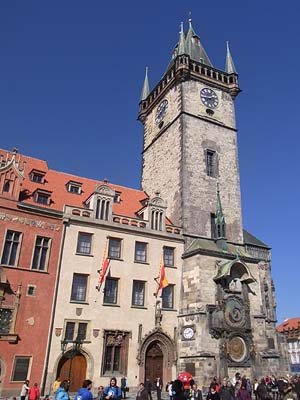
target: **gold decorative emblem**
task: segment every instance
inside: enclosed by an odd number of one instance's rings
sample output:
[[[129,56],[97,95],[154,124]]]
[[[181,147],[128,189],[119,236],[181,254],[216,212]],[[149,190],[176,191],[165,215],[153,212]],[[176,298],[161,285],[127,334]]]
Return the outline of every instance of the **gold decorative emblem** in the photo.
[[[242,362],[245,358],[247,353],[247,349],[246,344],[243,338],[236,336],[229,340],[227,348],[228,348],[228,352],[231,359],[235,362]]]

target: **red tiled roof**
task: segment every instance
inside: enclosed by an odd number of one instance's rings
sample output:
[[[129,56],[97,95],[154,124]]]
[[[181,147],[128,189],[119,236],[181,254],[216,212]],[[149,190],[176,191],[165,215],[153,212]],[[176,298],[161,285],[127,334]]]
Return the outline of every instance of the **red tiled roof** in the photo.
[[[42,160],[18,154],[17,157],[21,157],[20,168],[26,160],[25,177],[21,191],[28,191],[26,196],[22,200],[22,202],[36,205],[50,209],[55,210],[63,211],[65,205],[80,207],[84,207],[83,203],[94,191],[97,186],[103,184],[104,182],[76,176],[74,175],[49,169],[47,162]],[[136,217],[136,213],[142,206],[141,201],[149,197],[146,193],[142,191],[109,183],[108,185],[121,194],[121,203],[113,203],[113,213],[132,218]],[[36,204],[33,199],[33,193],[38,189],[51,192],[51,201],[49,205]],[[38,183],[31,181],[29,175],[32,170],[45,172],[44,178],[46,183]],[[66,186],[69,181],[81,183],[81,195],[68,192]],[[6,160],[7,151],[0,149],[0,154]],[[9,159],[13,156],[10,152]]]
[[[294,329],[296,330],[299,329],[300,331],[300,318],[290,318],[288,319],[287,319],[276,328],[278,332],[284,333],[286,331]]]

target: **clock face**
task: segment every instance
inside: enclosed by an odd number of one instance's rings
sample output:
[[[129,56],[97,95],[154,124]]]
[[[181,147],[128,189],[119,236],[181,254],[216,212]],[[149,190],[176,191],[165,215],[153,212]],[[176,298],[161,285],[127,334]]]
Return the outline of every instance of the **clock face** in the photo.
[[[190,327],[188,327],[184,329],[183,333],[183,337],[186,339],[191,339],[194,335],[194,330]]]
[[[159,105],[156,112],[155,119],[156,124],[159,125],[162,121],[166,113],[168,106],[168,102],[165,98]]]
[[[243,305],[236,299],[231,299],[226,303],[225,310],[225,319],[227,323],[231,326],[241,326],[244,322],[245,313]]]
[[[219,103],[218,97],[217,95],[212,89],[208,88],[203,88],[200,92],[200,96],[202,101],[205,106],[211,109],[213,109],[217,107]]]

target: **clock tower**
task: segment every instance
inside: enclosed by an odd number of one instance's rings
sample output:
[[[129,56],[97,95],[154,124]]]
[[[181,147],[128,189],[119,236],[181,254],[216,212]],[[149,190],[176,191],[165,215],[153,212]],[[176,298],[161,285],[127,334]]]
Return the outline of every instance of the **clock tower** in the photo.
[[[173,224],[182,227],[185,240],[185,249],[182,255],[180,299],[176,302],[178,306],[177,349],[177,370],[189,372],[205,386],[210,384],[212,376],[233,377],[237,371],[251,378],[271,374],[282,375],[288,372],[279,337],[276,332],[276,304],[274,283],[271,276],[271,256],[269,247],[242,228],[242,221],[239,165],[234,102],[240,91],[237,72],[227,43],[226,65],[224,71],[213,66],[189,19],[188,31],[184,33],[183,24],[170,62],[162,78],[150,92],[147,69],[140,101],[139,118],[144,127],[142,178],[142,188],[149,194],[159,192],[167,204],[167,213]],[[166,276],[171,283],[173,271],[166,268]]]
[[[183,227],[185,234],[193,236],[211,237],[216,207],[217,182],[219,185],[223,208],[226,217],[227,239],[240,244],[243,240],[242,231],[241,203],[234,101],[240,91],[237,74],[228,47],[225,71],[215,68],[212,64],[198,36],[193,29],[190,19],[188,32],[184,35],[182,23],[178,42],[173,52],[172,58],[165,73],[150,93],[147,72],[140,102],[139,118],[144,126],[144,139],[142,177],[142,188],[148,193],[160,192],[162,197],[167,200],[168,212],[172,222]]]

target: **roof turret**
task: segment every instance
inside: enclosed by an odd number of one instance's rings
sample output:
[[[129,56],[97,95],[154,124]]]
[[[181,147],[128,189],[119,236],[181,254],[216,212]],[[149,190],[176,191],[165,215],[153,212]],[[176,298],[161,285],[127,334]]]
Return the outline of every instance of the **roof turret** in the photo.
[[[200,62],[206,65],[211,66],[212,66],[212,64],[205,50],[200,41],[200,38],[195,32],[192,25],[192,20],[190,17],[189,22],[189,28],[186,37],[186,50],[191,59],[195,61]]]
[[[148,67],[146,67],[145,77],[143,86],[141,94],[140,101],[146,100],[150,92],[149,86],[148,73]]]
[[[226,43],[227,51],[226,58],[226,62],[225,71],[229,74],[237,74],[237,73],[232,57],[230,52],[228,40]]]

